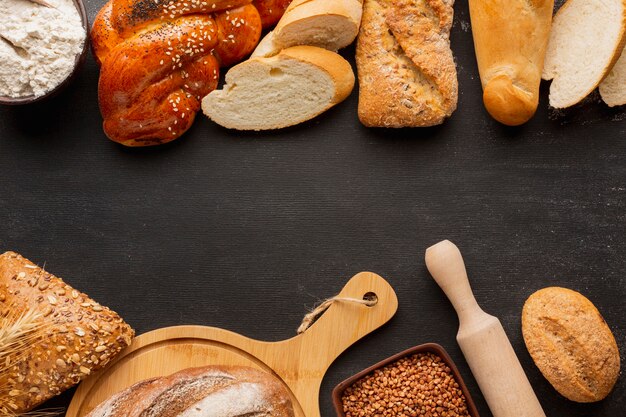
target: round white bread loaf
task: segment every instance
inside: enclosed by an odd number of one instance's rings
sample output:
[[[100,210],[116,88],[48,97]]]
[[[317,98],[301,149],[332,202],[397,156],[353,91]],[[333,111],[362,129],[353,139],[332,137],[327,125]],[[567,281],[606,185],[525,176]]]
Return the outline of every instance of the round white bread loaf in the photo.
[[[169,376],[142,381],[113,396],[91,411],[87,417],[233,417],[254,416],[277,417],[293,417],[294,413],[289,392],[277,378],[265,372],[247,367],[231,367],[210,366],[183,370]]]
[[[581,101],[597,87],[611,69],[619,57],[626,41],[626,0],[569,0],[556,14],[552,27],[542,77],[547,80],[552,80],[549,97],[550,105],[555,108],[567,108]]]
[[[222,90],[214,90],[202,100],[202,109],[207,116],[217,123],[228,128],[242,130],[263,130],[284,128],[312,119],[347,98],[354,86],[355,78],[350,64],[338,54],[321,48],[309,46],[297,46],[282,50],[279,54],[271,57],[255,57],[233,67],[226,75],[226,83]]]

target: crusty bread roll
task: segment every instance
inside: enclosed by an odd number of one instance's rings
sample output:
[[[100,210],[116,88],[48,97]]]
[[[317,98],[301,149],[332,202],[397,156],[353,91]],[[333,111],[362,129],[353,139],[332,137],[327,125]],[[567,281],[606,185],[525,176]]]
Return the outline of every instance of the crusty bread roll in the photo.
[[[424,2],[415,2],[407,0],[365,0],[361,27],[357,41],[356,57],[359,82],[359,93],[358,116],[363,125],[374,127],[420,127],[440,124],[457,108],[458,86],[456,69],[450,46],[449,36],[453,15],[452,0],[436,0]]]
[[[297,124],[317,116],[345,99],[353,89],[355,79],[350,64],[338,54],[321,48],[309,46],[297,46],[282,50],[279,54],[271,57],[254,57],[232,68],[226,75],[226,83],[222,90],[215,90],[203,99],[202,106],[204,113],[215,122],[227,128],[242,130],[258,130],[277,129]]]
[[[549,99],[550,105],[555,108],[567,108],[580,102],[594,90],[607,75],[620,56],[626,41],[626,0],[568,0],[558,11],[555,16],[547,51],[543,74],[544,79],[551,80]]]
[[[115,395],[92,410],[86,417],[134,417],[147,416],[170,417],[240,417],[253,416],[276,417],[294,417],[294,412],[289,393],[277,378],[256,369],[245,367],[231,367],[209,366],[205,367],[187,369],[165,377],[151,379],[140,382]]]
[[[613,67],[609,73],[599,86],[599,92],[604,102],[610,107],[624,105],[626,104],[626,48],[625,48],[616,64]]]
[[[261,41],[251,56],[273,56],[282,50],[292,46],[305,45],[321,47],[332,51],[336,51],[351,44],[357,36],[362,14],[362,2],[358,0],[294,0],[285,12],[273,31],[267,34]]]
[[[16,253],[6,252],[0,256],[0,415],[16,415],[30,410],[50,398],[57,395],[74,385],[93,372],[102,368],[124,348],[130,344],[134,332],[116,313],[101,305]]]
[[[542,373],[560,394],[573,401],[582,402],[592,402],[601,400],[609,394],[618,378],[620,367],[619,351],[614,336],[596,307],[580,293],[564,288],[550,287],[538,291],[530,296],[523,307],[522,316],[522,328],[524,340],[531,356]]]
[[[491,116],[502,124],[513,126],[520,125],[526,122],[534,115],[538,105],[541,75],[551,26],[554,0],[469,0],[472,31],[480,76],[483,89],[483,99],[485,107]]]

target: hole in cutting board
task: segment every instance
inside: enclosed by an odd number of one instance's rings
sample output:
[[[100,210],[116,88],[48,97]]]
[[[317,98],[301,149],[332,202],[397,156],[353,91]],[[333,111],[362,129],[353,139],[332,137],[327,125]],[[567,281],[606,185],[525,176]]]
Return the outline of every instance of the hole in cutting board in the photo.
[[[372,307],[376,305],[378,301],[378,299],[377,295],[373,292],[368,292],[363,296],[363,300],[371,302],[371,303],[366,306],[371,307]]]

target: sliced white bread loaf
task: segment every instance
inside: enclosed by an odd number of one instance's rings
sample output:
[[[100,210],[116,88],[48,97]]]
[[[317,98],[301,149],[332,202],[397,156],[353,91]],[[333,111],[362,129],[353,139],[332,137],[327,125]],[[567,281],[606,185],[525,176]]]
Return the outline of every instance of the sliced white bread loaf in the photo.
[[[228,128],[242,130],[263,130],[284,128],[306,121],[318,115],[344,100],[351,92],[354,86],[355,78],[350,64],[338,54],[321,48],[310,46],[298,46],[285,49],[273,57],[254,57],[233,67],[226,75],[226,83],[222,90],[215,90],[205,97],[202,102],[203,112],[216,123]]]
[[[608,105],[612,107],[626,104],[626,47],[617,62],[607,76],[602,82],[599,87],[600,94],[604,102]]]
[[[294,0],[290,5],[272,32],[268,33],[261,41],[251,56],[272,56],[284,49],[292,46],[303,45],[318,46],[332,51],[336,51],[351,44],[357,36],[362,14],[362,1],[358,0]]]
[[[557,108],[566,108],[578,103],[596,88],[608,73],[619,57],[626,40],[626,0],[570,0],[561,7],[555,16],[549,41],[542,77],[547,80],[553,80],[550,89],[549,101],[551,106]]]

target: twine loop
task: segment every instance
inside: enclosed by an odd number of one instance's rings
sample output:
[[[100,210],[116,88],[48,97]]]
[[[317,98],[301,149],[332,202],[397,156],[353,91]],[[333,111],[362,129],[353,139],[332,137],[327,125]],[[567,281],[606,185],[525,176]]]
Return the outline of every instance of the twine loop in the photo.
[[[363,299],[335,296],[325,300],[318,304],[312,311],[305,315],[300,326],[297,328],[297,334],[301,334],[311,327],[314,322],[335,302],[349,302],[364,305],[370,307],[375,305],[378,301],[377,297],[373,293],[368,298],[369,292]]]

